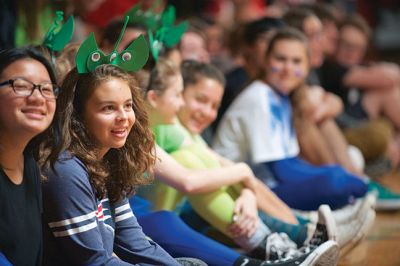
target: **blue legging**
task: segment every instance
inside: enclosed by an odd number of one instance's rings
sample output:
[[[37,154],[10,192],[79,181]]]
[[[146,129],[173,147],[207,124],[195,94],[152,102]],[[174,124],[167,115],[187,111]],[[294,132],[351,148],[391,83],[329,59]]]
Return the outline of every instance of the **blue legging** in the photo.
[[[152,212],[148,211],[150,207],[147,201],[135,196],[130,201],[133,211],[137,217],[139,224],[142,226],[144,233],[165,249],[170,254],[174,257],[192,257],[200,259],[210,265],[220,266],[227,265],[232,266],[238,259],[241,255],[229,248],[195,231],[185,224],[175,213],[166,211]]]
[[[303,210],[316,210],[322,204],[328,204],[333,210],[344,206],[348,204],[355,198],[361,197],[365,195],[367,191],[367,184],[356,176],[348,172],[338,165],[314,166],[298,158],[286,159],[263,164],[268,167],[272,174],[277,179],[278,185],[271,189],[286,203],[292,208]]]
[[[2,252],[0,252],[0,266],[12,266],[12,264],[10,263]]]

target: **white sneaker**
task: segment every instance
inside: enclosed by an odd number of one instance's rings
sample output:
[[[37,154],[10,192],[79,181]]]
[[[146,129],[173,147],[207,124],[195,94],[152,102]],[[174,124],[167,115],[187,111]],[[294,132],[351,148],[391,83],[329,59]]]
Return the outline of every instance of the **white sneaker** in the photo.
[[[342,224],[337,226],[338,234],[337,241],[339,246],[342,250],[342,254],[346,253],[362,240],[361,239],[368,233],[371,228],[374,222],[375,216],[375,211],[371,209],[371,210],[367,211],[364,216],[360,216],[354,219],[346,224]]]

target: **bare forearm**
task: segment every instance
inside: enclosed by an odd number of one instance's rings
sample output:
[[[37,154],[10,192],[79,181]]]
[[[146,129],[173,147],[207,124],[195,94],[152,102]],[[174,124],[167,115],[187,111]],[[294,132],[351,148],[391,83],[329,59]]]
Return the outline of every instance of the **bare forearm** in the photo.
[[[344,84],[348,87],[356,87],[360,89],[370,90],[379,89],[391,88],[394,86],[398,85],[400,78],[400,71],[398,65],[388,64],[378,64],[373,66],[365,67],[353,67],[346,75],[343,80]]]
[[[248,179],[252,177],[252,172],[246,164],[240,163],[229,166],[216,169],[200,170],[193,170],[185,168],[176,161],[164,151],[161,148],[157,147],[157,158],[155,169],[155,175],[163,182],[186,194],[190,194],[203,193],[213,191],[223,186],[230,185],[242,182],[248,184]]]
[[[254,187],[248,186],[249,182],[247,181],[252,177],[252,172],[249,172],[248,169],[244,163],[239,163],[232,165],[219,168],[206,170],[192,171],[188,177],[189,181],[188,181],[190,189],[185,193],[201,193],[213,191],[220,188],[222,186],[235,185],[233,184],[241,183],[245,186],[254,191]]]

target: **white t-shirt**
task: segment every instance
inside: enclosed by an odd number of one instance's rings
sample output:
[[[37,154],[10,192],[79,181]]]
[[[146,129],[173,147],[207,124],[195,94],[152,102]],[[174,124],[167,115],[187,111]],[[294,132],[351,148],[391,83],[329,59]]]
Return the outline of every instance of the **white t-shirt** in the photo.
[[[295,157],[299,154],[299,148],[292,120],[292,110],[289,98],[279,94],[262,81],[257,80],[253,82],[241,93],[237,97],[228,109],[220,123],[215,136],[213,147],[219,154],[234,161],[245,161],[253,165],[260,163],[273,161]]]

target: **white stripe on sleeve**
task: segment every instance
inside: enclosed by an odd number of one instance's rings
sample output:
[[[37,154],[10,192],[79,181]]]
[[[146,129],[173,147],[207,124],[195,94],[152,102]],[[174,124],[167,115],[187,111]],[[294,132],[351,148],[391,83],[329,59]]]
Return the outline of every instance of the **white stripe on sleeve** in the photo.
[[[97,221],[95,221],[91,223],[80,227],[75,228],[62,231],[54,232],[53,233],[55,237],[58,237],[69,236],[87,231],[92,229],[96,227],[97,227]]]
[[[121,206],[117,208],[115,208],[115,214],[117,214],[124,211],[129,209],[130,207],[130,206],[127,202],[127,204]]]
[[[131,211],[122,215],[116,216],[115,221],[115,222],[119,222],[134,216],[132,212]]]
[[[63,220],[55,222],[48,223],[49,227],[51,228],[58,227],[81,222],[91,219],[96,216],[96,212],[95,211],[91,212],[91,213],[75,217],[68,219]]]

